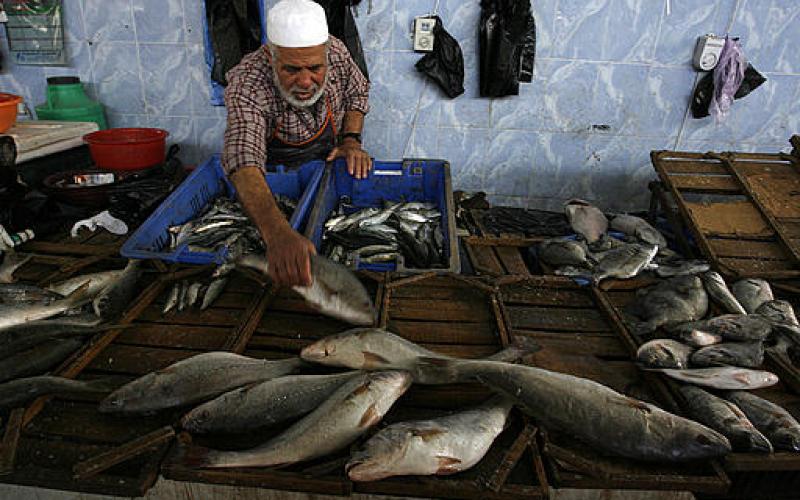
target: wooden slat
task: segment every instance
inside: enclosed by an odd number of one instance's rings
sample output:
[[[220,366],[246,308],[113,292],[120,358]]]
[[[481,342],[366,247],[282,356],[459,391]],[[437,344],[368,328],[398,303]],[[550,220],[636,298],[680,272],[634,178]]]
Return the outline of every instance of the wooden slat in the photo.
[[[755,277],[760,273],[768,273],[772,272],[798,270],[798,266],[784,260],[761,260],[747,259],[725,258],[720,258],[719,262],[724,266],[734,270],[739,274],[744,274]]]
[[[704,234],[712,235],[727,235],[737,238],[772,238],[775,234],[768,222],[751,203],[744,201],[735,201],[724,203],[711,203],[683,202],[696,223],[696,227],[700,228]]]
[[[521,330],[514,330],[513,334],[528,337],[543,350],[563,355],[593,356],[623,359],[628,356],[628,352],[615,334],[567,333],[561,333]]]
[[[174,439],[175,433],[172,427],[164,427],[146,435],[129,442],[119,447],[100,454],[75,465],[73,469],[75,479],[84,480],[120,463],[124,462],[143,453],[150,451],[154,451],[162,445]]]
[[[174,314],[163,315],[160,308],[156,306],[150,306],[136,319],[139,321],[168,324],[191,325],[199,325],[216,326],[220,327],[237,325],[241,319],[242,311],[234,309],[219,309],[213,308],[202,311],[195,309],[190,309]]]
[[[537,330],[559,330],[575,332],[606,332],[611,331],[608,324],[598,311],[590,309],[578,309],[535,307],[508,306],[506,308],[513,329]]]
[[[663,169],[670,174],[706,174],[727,175],[726,171],[719,161],[713,160],[709,161],[687,160],[662,160]]]
[[[508,275],[509,274],[529,275],[530,273],[526,265],[521,256],[519,248],[506,246],[496,246],[494,248],[497,255]]]
[[[308,338],[316,338],[343,331],[351,327],[343,322],[317,316],[302,315],[270,310],[265,313],[260,322],[256,331],[261,334],[265,334],[287,336],[302,336]]]
[[[112,345],[107,348],[88,365],[90,369],[108,372],[142,375],[165,367],[176,362],[201,353],[203,351],[189,350],[149,348],[123,345]]]
[[[501,297],[504,303],[509,304],[515,304],[549,306],[589,308],[594,306],[590,296],[587,292],[579,290],[562,290],[544,287],[539,287],[509,286],[501,289]]]
[[[709,239],[709,243],[720,257],[749,258],[753,259],[774,260],[787,260],[788,255],[784,249],[778,244],[774,242],[755,241],[739,239]]]
[[[478,302],[485,301],[485,296],[482,292],[461,287],[456,288],[452,287],[448,288],[440,287],[435,288],[422,285],[409,285],[392,289],[392,297],[398,299],[408,298],[438,300],[450,300],[467,301],[469,300]]]
[[[467,253],[471,261],[473,268],[477,274],[486,274],[496,276],[505,274],[504,269],[492,247],[484,246],[478,246],[466,245]]]
[[[407,299],[393,299],[389,307],[390,317],[394,319],[409,319],[435,321],[452,321],[475,322],[490,321],[492,317],[487,307],[475,307],[471,304],[452,301],[438,301]]]
[[[435,341],[439,343],[449,343],[467,345],[497,345],[497,329],[488,323],[474,323],[413,321],[389,319],[388,324],[388,330],[414,342],[419,343]]]
[[[189,349],[202,350],[217,350],[222,347],[231,334],[231,328],[225,327],[176,325],[139,323],[132,327],[124,330],[116,340],[116,344],[128,344],[144,346],[166,346]]]
[[[711,176],[689,175],[682,175],[678,176],[670,176],[670,180],[675,188],[683,192],[716,194],[717,193],[732,194],[741,193],[742,190],[735,180],[729,176]]]
[[[25,411],[22,407],[11,411],[8,422],[5,427],[2,443],[2,447],[0,447],[0,475],[12,473],[15,467],[18,446],[23,424],[23,420]]]

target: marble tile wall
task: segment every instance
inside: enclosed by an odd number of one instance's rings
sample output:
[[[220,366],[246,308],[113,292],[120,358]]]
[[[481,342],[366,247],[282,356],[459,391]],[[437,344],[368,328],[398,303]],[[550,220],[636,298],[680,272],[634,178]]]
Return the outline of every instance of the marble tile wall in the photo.
[[[787,148],[789,135],[800,132],[800,53],[795,46],[800,37],[800,8],[795,0],[532,0],[539,41],[533,82],[522,87],[520,96],[489,100],[477,97],[477,33],[481,2],[474,0],[363,0],[355,11],[372,78],[371,106],[365,130],[365,145],[375,158],[434,157],[450,160],[456,188],[487,191],[496,201],[521,206],[559,208],[565,199],[579,195],[611,210],[642,209],[648,200],[646,182],[654,176],[648,157],[652,149],[774,151]],[[225,125],[225,109],[209,105],[207,70],[203,61],[202,0],[63,0],[70,67],[5,66],[0,74],[0,90],[22,94],[30,105],[43,102],[47,75],[79,74],[90,94],[104,102],[112,126],[157,126],[171,131],[170,141],[180,143],[186,162],[195,163],[220,149]],[[686,111],[697,75],[689,65],[695,38],[702,34],[728,32],[741,37],[747,57],[769,79],[760,90],[736,103],[727,121],[717,126],[711,119],[693,120]],[[411,50],[410,25],[414,16],[429,13],[437,4],[446,29],[461,43],[466,67],[465,95],[451,101],[412,67],[421,56]],[[262,0],[268,9],[276,0]],[[3,35],[0,50],[8,51]]]

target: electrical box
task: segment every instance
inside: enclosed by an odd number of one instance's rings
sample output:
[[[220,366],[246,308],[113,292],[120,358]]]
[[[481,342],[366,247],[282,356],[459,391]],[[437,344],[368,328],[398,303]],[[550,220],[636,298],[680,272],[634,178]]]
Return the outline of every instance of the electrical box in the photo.
[[[702,71],[712,71],[718,62],[725,43],[725,38],[712,34],[708,34],[698,38],[694,53],[693,62],[695,69]]]
[[[434,45],[434,37],[433,30],[437,21],[430,17],[416,17],[414,23],[414,37],[413,50],[419,52],[432,52]]]

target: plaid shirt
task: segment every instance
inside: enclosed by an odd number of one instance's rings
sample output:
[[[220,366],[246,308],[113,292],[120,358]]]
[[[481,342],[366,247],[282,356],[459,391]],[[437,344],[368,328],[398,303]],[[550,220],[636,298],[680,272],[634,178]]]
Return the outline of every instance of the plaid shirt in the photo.
[[[329,53],[329,77],[325,93],[313,106],[307,109],[300,109],[290,106],[281,96],[265,53],[268,49],[264,46],[244,57],[240,63],[229,71],[226,76],[229,83],[225,91],[225,102],[227,110],[227,126],[224,138],[222,161],[225,172],[230,174],[245,166],[257,166],[263,170],[267,159],[267,146],[278,126],[277,137],[285,141],[296,143],[307,141],[320,130],[326,119],[326,102],[330,103],[337,132],[342,130],[344,116],[347,111],[359,111],[365,114],[369,111],[368,103],[369,83],[360,71],[342,42],[331,35]]]

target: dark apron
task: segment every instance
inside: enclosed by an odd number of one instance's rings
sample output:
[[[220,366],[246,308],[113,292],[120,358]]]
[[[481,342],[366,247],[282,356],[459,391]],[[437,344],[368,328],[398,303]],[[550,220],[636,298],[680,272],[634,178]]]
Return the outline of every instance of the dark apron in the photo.
[[[326,97],[326,119],[319,131],[308,140],[300,143],[292,143],[281,140],[276,136],[280,126],[280,121],[277,125],[267,146],[267,171],[275,171],[277,165],[283,165],[290,170],[295,169],[306,163],[315,160],[325,160],[335,145],[337,133],[329,101]]]

